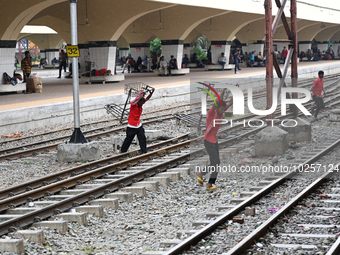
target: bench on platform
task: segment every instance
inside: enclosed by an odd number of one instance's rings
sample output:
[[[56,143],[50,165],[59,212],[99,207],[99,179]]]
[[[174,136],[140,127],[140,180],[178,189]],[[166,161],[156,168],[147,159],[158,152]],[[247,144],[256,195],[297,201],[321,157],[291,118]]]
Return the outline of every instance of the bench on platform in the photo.
[[[9,92],[25,92],[26,90],[26,83],[19,83],[15,86],[14,86],[11,84],[0,84],[0,93]]]
[[[197,68],[198,67],[197,63],[188,63],[187,66],[187,68]]]
[[[205,65],[205,69],[206,71],[213,70],[220,70],[224,69],[222,67],[222,65],[218,64],[214,65]],[[231,70],[235,68],[235,65],[233,64],[227,64],[229,65],[225,65],[225,70]]]
[[[115,74],[117,75],[102,76],[98,76],[86,77],[82,76],[80,79],[80,83],[85,83],[89,84],[96,83],[100,83],[104,84],[107,82],[117,82],[125,80],[125,78],[124,74]]]
[[[60,66],[56,64],[49,64],[47,65],[43,65],[43,68],[46,69],[52,69],[57,68]]]
[[[184,75],[190,73],[190,69],[188,68],[184,68],[180,69],[171,69],[171,74],[174,75]],[[163,76],[165,76],[165,69],[161,69],[160,71],[157,69],[156,68],[153,72],[158,75]]]

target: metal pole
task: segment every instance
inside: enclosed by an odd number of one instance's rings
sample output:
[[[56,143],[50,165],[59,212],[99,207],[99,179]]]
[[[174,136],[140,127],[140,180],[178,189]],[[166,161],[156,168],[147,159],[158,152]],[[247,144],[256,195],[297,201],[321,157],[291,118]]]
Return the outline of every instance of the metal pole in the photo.
[[[266,28],[265,37],[265,41],[266,63],[266,80],[267,102],[267,109],[270,109],[272,105],[273,95],[273,56],[274,58],[273,49],[273,44],[272,23],[272,0],[265,0],[265,30]],[[270,114],[269,116],[268,114],[268,119],[272,119],[274,118],[274,114]]]
[[[74,118],[74,126],[75,128],[71,138],[70,143],[87,143],[87,142],[80,129],[80,112],[79,107],[80,109],[79,102],[79,81],[78,62],[78,58],[73,56],[72,61],[72,65],[73,87],[73,96]],[[71,45],[78,45],[77,34],[77,4],[78,0],[69,0],[70,2],[70,12],[71,34]]]
[[[296,0],[291,0],[291,31],[293,44],[292,49],[293,47],[293,53],[291,63],[291,71],[292,85],[293,87],[297,87],[298,72],[297,65],[297,53],[298,49],[297,34],[297,7]],[[294,104],[292,109],[291,109],[294,113],[295,118],[297,117],[298,111],[297,107]],[[297,99],[297,93],[293,93],[292,96],[293,99]]]

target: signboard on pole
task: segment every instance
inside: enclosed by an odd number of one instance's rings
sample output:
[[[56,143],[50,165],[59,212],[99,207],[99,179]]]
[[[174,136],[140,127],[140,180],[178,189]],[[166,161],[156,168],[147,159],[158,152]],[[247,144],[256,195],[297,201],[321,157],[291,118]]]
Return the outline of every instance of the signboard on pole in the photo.
[[[79,49],[77,45],[73,45],[71,46],[66,46],[67,53],[68,57],[78,57],[80,56],[79,51]]]

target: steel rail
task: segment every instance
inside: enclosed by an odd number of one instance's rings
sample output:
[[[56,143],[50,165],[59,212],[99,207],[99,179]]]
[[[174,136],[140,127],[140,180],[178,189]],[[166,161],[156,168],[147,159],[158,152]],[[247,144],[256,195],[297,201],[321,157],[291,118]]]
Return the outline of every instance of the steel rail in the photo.
[[[191,245],[194,245],[200,241],[205,237],[213,232],[219,226],[223,224],[244,210],[244,208],[253,204],[267,194],[280,185],[285,182],[285,179],[292,178],[297,172],[290,172],[270,184],[243,202],[231,209],[227,212],[219,217],[214,221],[192,235],[179,244],[175,246],[169,250],[164,252],[164,255],[170,255],[179,254],[184,251],[190,248]],[[264,223],[256,230],[246,237],[238,244],[225,255],[238,255],[247,249],[250,245],[254,244],[254,241],[265,234],[267,230],[278,218],[276,215],[286,212],[288,209],[283,208],[290,208],[294,205],[300,200],[293,199],[293,200],[280,210],[275,215],[270,218]],[[320,158],[326,154],[331,150],[340,145],[340,140],[338,140],[332,144],[319,153],[307,160],[303,163],[299,165],[298,170],[305,165],[309,165],[316,161]],[[298,195],[299,199],[303,198],[305,195],[299,195],[306,191],[306,188],[303,192]],[[315,183],[319,183],[319,179],[310,186],[315,187]],[[322,182],[324,176],[328,176],[327,173],[322,177],[320,178]]]

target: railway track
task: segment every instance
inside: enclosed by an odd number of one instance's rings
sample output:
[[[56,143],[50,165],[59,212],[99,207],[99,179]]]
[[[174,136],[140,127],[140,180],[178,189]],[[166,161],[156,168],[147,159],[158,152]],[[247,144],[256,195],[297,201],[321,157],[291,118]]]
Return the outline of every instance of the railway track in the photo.
[[[311,171],[304,166],[309,166],[319,161],[328,153],[336,148],[340,146],[340,140],[336,140],[333,144],[323,144],[322,149],[313,151],[312,155],[302,161],[296,163],[296,170],[286,173],[278,173],[273,176],[268,177],[264,180],[258,183],[258,187],[252,187],[250,192],[243,192],[244,197],[234,200],[239,205],[233,205],[221,207],[219,211],[210,213],[208,217],[215,218],[215,220],[201,221],[192,224],[204,226],[202,227],[177,231],[180,233],[189,236],[183,240],[172,241],[171,244],[165,241],[163,244],[173,245],[170,249],[157,252],[151,251],[142,254],[161,254],[165,255],[186,253],[185,251],[190,249],[193,245],[198,243],[202,240],[213,242],[210,238],[211,234],[217,231],[225,231],[229,227],[235,216],[243,217],[241,224],[249,219],[244,216],[246,207],[252,207],[261,204],[261,200],[268,194],[273,192],[276,188],[293,178],[297,178],[298,172]],[[260,238],[269,232],[273,232],[272,227],[277,220],[283,217],[293,208],[299,203],[301,203],[302,199],[310,194],[320,187],[327,178],[330,178],[333,173],[327,172],[315,179],[315,181],[302,191],[292,198],[280,209],[274,215],[269,218],[247,236],[240,235],[233,238],[237,244],[223,255],[229,255],[242,254],[257,242],[261,242],[260,245],[254,247],[252,252],[266,252],[270,254],[268,250],[262,249],[264,240]],[[332,247],[329,254],[337,254],[339,248]],[[308,237],[302,235],[292,234],[289,236],[302,237]],[[285,248],[291,248],[299,245],[281,246]],[[332,202],[340,204],[340,200]],[[338,162],[334,167],[340,167]],[[319,238],[328,237],[320,235]],[[277,243],[275,247],[281,247]],[[249,228],[249,226],[244,226],[244,228]],[[339,240],[334,245],[338,245]],[[332,195],[337,197],[340,195]],[[237,242],[235,239],[239,239]],[[192,254],[192,252],[187,253]]]

